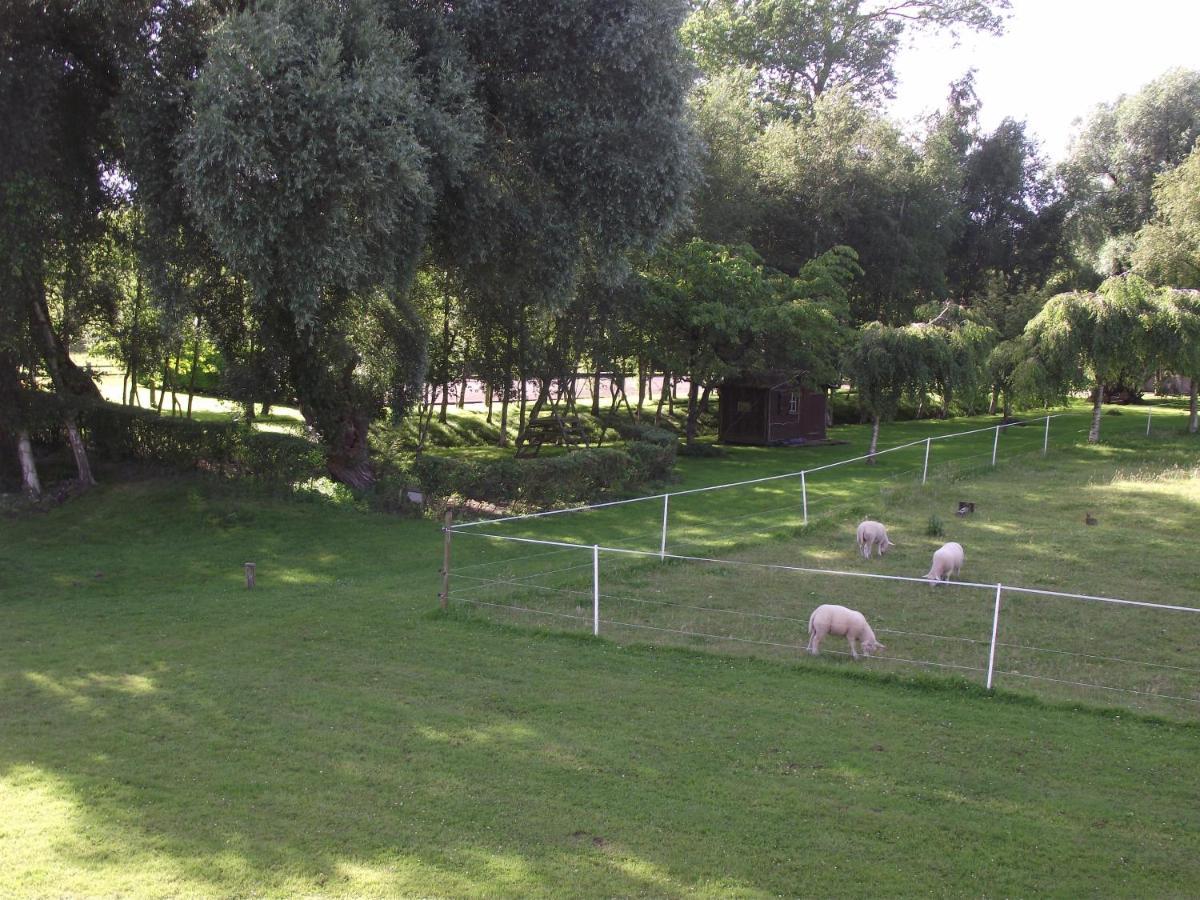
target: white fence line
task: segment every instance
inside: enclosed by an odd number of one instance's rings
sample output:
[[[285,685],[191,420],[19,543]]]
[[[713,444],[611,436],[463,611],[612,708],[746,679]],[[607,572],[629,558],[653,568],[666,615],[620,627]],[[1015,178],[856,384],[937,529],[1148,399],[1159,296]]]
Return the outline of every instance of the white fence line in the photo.
[[[962,437],[991,431],[995,433],[991,463],[996,465],[1000,431],[1004,429],[1044,421],[1046,426],[1043,448],[1043,455],[1048,451],[1049,421],[1067,414],[1058,413],[1030,419],[1017,420],[965,431],[931,436],[869,453],[802,470],[734,482],[666,492],[624,499],[552,510],[486,519],[452,525],[452,530],[463,531],[482,525],[490,525],[587,511],[662,499],[667,503],[669,498],[761,484],[791,478],[800,478],[804,524],[808,523],[807,506],[807,475],[874,458],[925,444],[926,452],[922,483],[926,480],[930,448],[933,441]],[[662,542],[665,547],[668,519],[664,505]]]
[[[465,533],[481,539],[520,544],[549,546],[569,550],[590,551],[588,562],[524,576],[496,577],[462,575],[480,589],[495,586],[575,596],[578,613],[587,596],[591,601],[591,616],[573,615],[518,604],[458,596],[460,601],[496,608],[590,622],[593,635],[599,636],[603,625],[678,634],[696,638],[802,649],[801,645],[758,640],[733,634],[720,634],[602,618],[601,601],[628,602],[803,625],[808,621],[798,617],[653,599],[603,594],[601,587],[601,555],[608,554],[630,558],[666,560],[841,578],[860,578],[939,587],[943,585],[974,590],[995,591],[990,640],[880,628],[880,633],[989,645],[986,668],[938,661],[879,656],[875,659],[983,673],[986,689],[993,690],[995,675],[1000,675],[1200,704],[1199,699],[1012,671],[997,667],[997,648],[1049,653],[1198,674],[1200,669],[1000,641],[999,636],[1004,594],[1019,594],[1160,610],[1176,613],[1200,613],[1200,607],[1186,606],[1003,584],[959,581],[933,583],[923,578],[668,553],[662,546],[655,552],[471,531]],[[531,583],[532,579],[547,577],[582,568],[591,568],[588,588],[581,590]],[[516,558],[521,561],[541,554]]]

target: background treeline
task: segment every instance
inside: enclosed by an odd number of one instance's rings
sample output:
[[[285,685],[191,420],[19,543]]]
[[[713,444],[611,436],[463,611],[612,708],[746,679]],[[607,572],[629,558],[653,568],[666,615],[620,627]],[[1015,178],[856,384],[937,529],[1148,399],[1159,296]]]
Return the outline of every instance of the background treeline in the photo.
[[[1002,29],[1005,0],[934,0],[879,7],[829,0],[661,0],[433,3],[428,0],[65,2],[2,1],[0,69],[0,441],[30,494],[38,490],[32,440],[47,433],[46,412],[72,448],[80,482],[91,482],[86,417],[100,395],[71,352],[89,348],[118,361],[125,372],[124,401],[187,417],[197,390],[237,399],[249,417],[279,401],[298,405],[333,477],[360,490],[375,483],[371,425],[415,420],[417,445],[471,382],[482,382],[500,442],[548,407],[601,413],[601,373],[613,406],[639,418],[647,404],[674,404],[673,386],[651,398],[652,385],[686,382],[689,443],[713,388],[731,374],[771,375],[821,390],[849,382],[876,431],[904,402],[939,415],[1055,398],[1078,386],[1139,385],[1153,369],[1196,375],[1196,302],[1184,289],[1200,286],[1200,72],[1170,71],[1141,91],[1090,112],[1064,164],[1049,167],[1020,120],[983,130],[970,72],[949,87],[942,109],[913,129],[885,116],[899,42],[915,30]],[[35,387],[55,393],[51,407],[28,398]]]

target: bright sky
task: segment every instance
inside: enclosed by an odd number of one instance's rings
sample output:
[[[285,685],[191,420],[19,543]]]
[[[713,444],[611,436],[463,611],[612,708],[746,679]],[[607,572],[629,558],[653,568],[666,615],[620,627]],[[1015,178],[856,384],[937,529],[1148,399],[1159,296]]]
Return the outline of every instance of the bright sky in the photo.
[[[1049,161],[1062,160],[1074,129],[1073,120],[1086,117],[1099,102],[1110,102],[1123,94],[1132,94],[1173,66],[1200,70],[1200,0],[1012,0],[1011,16],[1003,37],[965,35],[956,49],[948,38],[926,37],[900,55],[897,66],[900,79],[891,115],[907,120],[942,106],[950,83],[972,67],[976,68],[976,91],[982,103],[980,122],[989,131],[1005,117],[1026,120],[1029,134],[1040,139]]]

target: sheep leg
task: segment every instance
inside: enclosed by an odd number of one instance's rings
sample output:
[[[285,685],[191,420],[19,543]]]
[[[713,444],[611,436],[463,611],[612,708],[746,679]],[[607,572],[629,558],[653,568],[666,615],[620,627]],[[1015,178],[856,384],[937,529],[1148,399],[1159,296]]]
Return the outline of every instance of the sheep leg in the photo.
[[[812,655],[819,655],[819,649],[821,641],[824,635],[819,631],[811,631],[807,648],[807,652]]]
[[[855,660],[859,658],[855,643],[855,637],[848,635],[847,638],[852,658]]]

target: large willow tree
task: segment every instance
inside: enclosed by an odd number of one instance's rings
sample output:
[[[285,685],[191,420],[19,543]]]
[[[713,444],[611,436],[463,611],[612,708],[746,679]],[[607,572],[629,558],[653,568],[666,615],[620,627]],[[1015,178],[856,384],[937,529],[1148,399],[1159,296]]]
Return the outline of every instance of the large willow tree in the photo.
[[[1078,388],[1091,388],[1094,392],[1092,422],[1087,441],[1094,444],[1100,440],[1102,403],[1106,386],[1119,383],[1141,383],[1150,368],[1154,354],[1152,336],[1161,307],[1154,288],[1136,275],[1110,278],[1095,293],[1074,292],[1057,295],[1025,327],[1025,342],[1039,369],[1036,378],[1053,393],[1061,397]],[[1024,378],[1027,382],[1035,373],[1028,373]]]
[[[386,403],[407,396],[424,367],[423,340],[406,295],[413,271],[427,257],[453,276],[475,319],[522,322],[564,306],[584,272],[611,280],[622,276],[621,261],[630,248],[649,249],[682,207],[690,170],[684,98],[690,78],[676,37],[685,9],[677,0],[637,0],[600,4],[577,0],[515,5],[486,0],[447,4],[374,0],[263,0],[229,15],[218,5],[165,2],[154,7],[135,81],[138,102],[128,108],[131,170],[140,195],[204,260],[203,244],[250,285],[257,339],[278,360],[306,418],[326,443],[330,473],[357,488],[373,483],[366,428]]]

